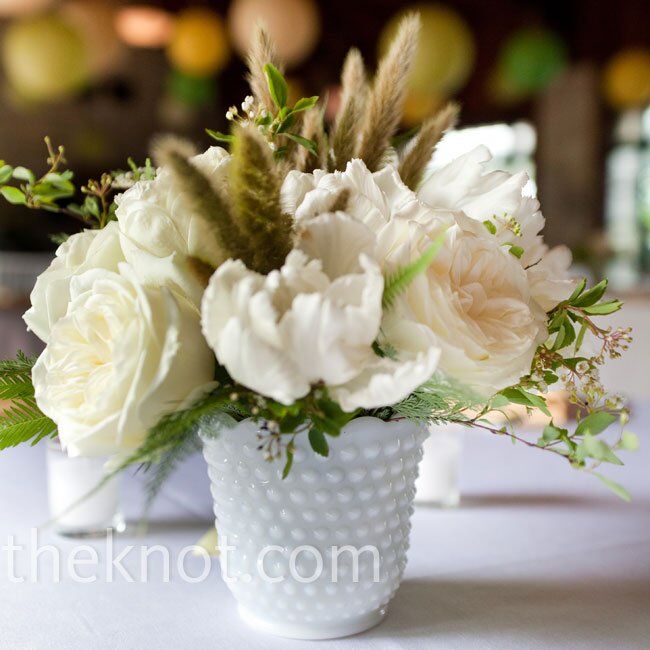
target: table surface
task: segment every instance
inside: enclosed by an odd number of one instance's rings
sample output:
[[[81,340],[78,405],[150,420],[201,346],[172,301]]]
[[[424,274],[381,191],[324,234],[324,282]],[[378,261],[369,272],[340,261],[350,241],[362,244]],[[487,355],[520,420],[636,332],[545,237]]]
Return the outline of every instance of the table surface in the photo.
[[[391,604],[388,618],[377,628],[355,637],[323,643],[329,648],[519,648],[650,648],[650,445],[646,444],[650,420],[650,407],[639,408],[630,426],[641,437],[641,451],[627,456],[626,468],[607,468],[610,476],[623,482],[634,496],[630,505],[610,494],[595,478],[572,471],[560,459],[480,432],[466,432],[463,446],[461,507],[449,511],[417,506],[413,519],[412,544],[403,584]],[[131,584],[117,572],[113,581],[107,581],[104,564],[81,575],[95,575],[97,581],[79,585],[63,568],[59,584],[53,581],[51,552],[41,552],[36,582],[28,552],[16,553],[15,575],[27,578],[20,584],[9,580],[8,553],[0,551],[0,649],[183,648],[290,649],[310,647],[313,643],[262,637],[239,622],[234,601],[220,577],[216,560],[208,578],[194,584],[182,580],[173,566],[170,581],[165,583],[160,565],[151,558],[147,583],[140,582],[140,545],[164,544],[173,554],[194,543],[210,527],[210,497],[202,459],[197,457],[182,467],[164,491],[154,509],[150,528],[143,536],[132,527],[115,541],[113,557],[133,546],[122,563],[137,581]],[[39,447],[10,450],[0,455],[0,548],[13,536],[15,544],[28,547],[31,529],[47,520],[44,450]],[[129,477],[123,487],[127,514],[136,519],[142,502],[141,477]],[[54,544],[64,561],[78,542],[64,540],[47,529],[39,530],[38,545]],[[184,564],[189,575],[199,576],[205,567],[204,559],[190,556]],[[105,540],[90,542],[102,560],[109,554]]]

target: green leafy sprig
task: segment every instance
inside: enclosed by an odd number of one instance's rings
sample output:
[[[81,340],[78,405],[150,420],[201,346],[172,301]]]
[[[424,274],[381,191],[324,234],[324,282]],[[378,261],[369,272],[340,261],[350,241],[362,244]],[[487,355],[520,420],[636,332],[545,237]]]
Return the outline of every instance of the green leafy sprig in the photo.
[[[258,128],[267,140],[277,159],[284,159],[290,148],[289,144],[294,143],[307,149],[313,155],[317,154],[316,141],[303,137],[291,128],[297,125],[301,113],[313,109],[318,102],[319,96],[300,98],[293,106],[288,106],[288,85],[282,73],[271,63],[265,63],[263,70],[267,80],[269,92],[274,104],[275,112],[270,111],[261,104],[255,105],[252,96],[246,98],[242,104],[242,112],[235,106],[231,106],[226,115],[227,119],[237,125],[245,127],[252,125]],[[220,143],[231,144],[235,141],[235,135],[212,130],[206,129],[207,134]]]
[[[130,157],[128,161],[129,169],[103,173],[98,180],[91,179],[78,189],[74,183],[74,175],[72,171],[64,168],[66,163],[64,146],[54,147],[49,137],[44,138],[47,149],[47,171],[39,177],[31,170],[23,166],[12,166],[0,160],[0,194],[12,205],[22,205],[28,208],[66,215],[83,223],[85,227],[99,229],[104,227],[115,218],[115,204],[113,199],[115,192],[129,187],[135,182],[145,179],[150,180],[155,177],[155,170],[148,159],[143,167],[138,167]],[[62,233],[51,237],[57,243],[62,243],[68,237]],[[85,197],[80,204],[72,200],[79,191]]]

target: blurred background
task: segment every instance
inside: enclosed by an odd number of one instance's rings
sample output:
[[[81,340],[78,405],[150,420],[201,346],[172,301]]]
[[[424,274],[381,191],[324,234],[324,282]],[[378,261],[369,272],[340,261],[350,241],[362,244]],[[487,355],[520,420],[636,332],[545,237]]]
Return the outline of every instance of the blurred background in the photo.
[[[65,146],[68,163],[82,183],[108,169],[126,168],[128,155],[142,163],[154,133],[174,131],[207,146],[204,127],[227,131],[225,111],[247,95],[242,57],[256,21],[264,22],[277,43],[294,97],[316,94],[328,97],[328,116],[337,109],[339,71],[348,47],[358,45],[369,65],[373,67],[402,11],[418,8],[424,21],[419,53],[412,76],[403,127],[406,132],[453,97],[463,108],[460,128],[444,137],[433,162],[436,166],[483,143],[493,152],[493,167],[530,172],[529,193],[539,195],[547,221],[546,236],[549,243],[568,243],[575,255],[577,271],[595,280],[606,273],[617,296],[627,300],[626,309],[612,321],[634,326],[636,339],[628,359],[610,365],[612,389],[640,399],[650,398],[646,363],[650,349],[650,282],[650,2],[643,0],[570,0],[560,3],[537,0],[449,0],[443,3],[413,3],[391,0],[215,0],[211,1],[31,0],[0,0],[0,158],[8,163],[45,171],[44,135]],[[77,225],[58,215],[29,211],[1,202],[0,211],[0,357],[13,355],[17,347],[38,352],[39,343],[25,332],[20,318],[36,275],[50,262],[55,246],[48,237],[53,233],[74,232]]]

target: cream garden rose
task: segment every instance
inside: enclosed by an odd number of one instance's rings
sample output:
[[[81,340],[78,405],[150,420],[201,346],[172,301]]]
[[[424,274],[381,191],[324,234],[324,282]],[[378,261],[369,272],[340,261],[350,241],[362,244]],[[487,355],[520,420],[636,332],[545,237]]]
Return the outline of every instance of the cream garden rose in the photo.
[[[31,307],[23,316],[28,328],[47,344],[51,330],[58,320],[66,314],[70,298],[70,285],[72,278],[93,268],[117,271],[118,265],[124,258],[120,244],[118,228],[116,222],[111,222],[102,230],[85,230],[71,236],[57,249],[55,257],[49,266],[37,279],[30,296]]]
[[[213,378],[214,358],[201,335],[198,312],[190,303],[165,288],[141,287],[127,264],[120,264],[119,273],[96,269],[73,277],[70,283],[70,303],[66,315],[58,320],[51,330],[47,347],[35,364],[32,375],[36,400],[41,410],[56,422],[61,443],[71,456],[100,456],[132,451],[144,441],[146,433],[164,414],[189,404]]]
[[[125,257],[143,283],[155,286],[168,286],[185,296],[198,306],[205,287],[188,262],[188,257],[192,256],[214,267],[223,261],[216,233],[213,227],[185,201],[169,170],[161,169],[154,180],[142,180],[116,198],[119,233]],[[221,147],[212,147],[203,153],[192,158],[192,163],[207,176],[216,189],[225,183],[230,155]]]
[[[492,159],[487,147],[479,146],[430,174],[421,185],[418,191],[418,198],[433,208],[460,211],[478,223],[489,222],[497,242],[507,246],[514,243],[521,251],[520,263],[529,276],[532,297],[546,312],[571,295],[576,283],[570,276],[569,270],[572,260],[570,250],[563,245],[550,249],[545,245],[541,234],[545,221],[536,198],[524,195],[524,189],[530,179],[524,171],[514,174],[503,171],[486,172],[485,166]]]

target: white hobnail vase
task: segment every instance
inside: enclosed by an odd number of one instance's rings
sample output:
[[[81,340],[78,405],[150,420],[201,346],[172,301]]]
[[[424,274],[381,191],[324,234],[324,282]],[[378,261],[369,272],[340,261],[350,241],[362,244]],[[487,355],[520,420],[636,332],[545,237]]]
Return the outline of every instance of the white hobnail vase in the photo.
[[[405,421],[387,422],[364,416],[346,424],[339,438],[328,438],[331,450],[327,458],[314,454],[305,434],[297,434],[293,467],[286,479],[282,479],[282,463],[268,463],[259,450],[258,425],[249,420],[219,431],[218,435],[203,434],[204,453],[208,466],[220,544],[222,573],[237,601],[241,618],[259,631],[284,637],[306,639],[329,639],[359,633],[379,623],[386,616],[386,607],[400,584],[406,562],[415,482],[427,428]],[[341,549],[346,545],[358,554],[358,572],[355,580],[353,552]],[[342,551],[336,562],[331,547]],[[337,568],[337,579],[333,581],[333,563]],[[318,556],[323,560],[319,571]]]

